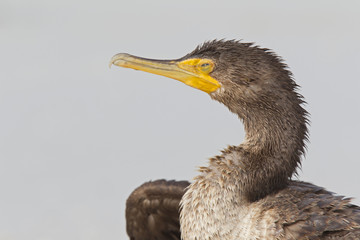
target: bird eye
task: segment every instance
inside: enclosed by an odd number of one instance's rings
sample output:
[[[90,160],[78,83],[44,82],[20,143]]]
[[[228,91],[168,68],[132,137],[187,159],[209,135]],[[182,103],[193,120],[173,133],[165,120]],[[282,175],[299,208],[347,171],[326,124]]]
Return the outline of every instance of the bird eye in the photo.
[[[203,62],[205,63],[201,63],[199,64],[199,68],[200,68],[202,72],[209,73],[213,70],[213,64],[209,62]]]

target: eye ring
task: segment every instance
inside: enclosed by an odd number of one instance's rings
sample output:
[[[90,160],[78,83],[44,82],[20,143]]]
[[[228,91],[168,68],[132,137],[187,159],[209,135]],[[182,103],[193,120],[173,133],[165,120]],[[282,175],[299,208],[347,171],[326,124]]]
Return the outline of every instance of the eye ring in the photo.
[[[201,61],[198,66],[198,67],[201,71],[205,73],[209,73],[213,71],[214,65],[212,61],[210,60],[204,60],[206,61]]]

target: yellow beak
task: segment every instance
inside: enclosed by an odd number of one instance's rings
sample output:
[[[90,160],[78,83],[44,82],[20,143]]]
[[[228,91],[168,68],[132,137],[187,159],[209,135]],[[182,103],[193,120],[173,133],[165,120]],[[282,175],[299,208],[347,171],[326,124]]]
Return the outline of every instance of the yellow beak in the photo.
[[[192,87],[196,88],[205,92],[209,93],[213,92],[218,89],[222,85],[217,81],[208,74],[214,69],[214,64],[211,60],[207,59],[196,59],[198,58],[183,60],[185,61],[163,60],[159,60],[147,59],[138,57],[123,53],[119,53],[112,57],[110,62],[110,66],[112,65],[139,70],[175,79],[180,81]]]

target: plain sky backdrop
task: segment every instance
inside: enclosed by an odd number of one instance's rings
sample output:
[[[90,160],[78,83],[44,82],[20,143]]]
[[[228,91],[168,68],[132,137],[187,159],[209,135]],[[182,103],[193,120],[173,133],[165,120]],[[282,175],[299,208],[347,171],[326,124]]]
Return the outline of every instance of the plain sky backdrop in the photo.
[[[110,58],[116,53],[125,52],[145,57],[171,59],[183,56],[204,41],[217,38],[239,39],[272,49],[286,60],[308,103],[305,107],[311,114],[310,141],[299,179],[317,184],[337,193],[355,198],[354,202],[360,205],[360,139],[360,1],[286,1],[246,1],[184,0],[180,1],[158,0],[147,1],[31,0],[1,0],[0,8],[0,240],[61,240],[126,239],[124,211],[127,195],[143,182],[160,178],[190,180],[197,174],[196,167],[207,164],[207,158],[217,154],[229,144],[240,144],[244,135],[241,122],[223,106],[213,100],[205,93],[170,79],[137,71],[108,66]]]

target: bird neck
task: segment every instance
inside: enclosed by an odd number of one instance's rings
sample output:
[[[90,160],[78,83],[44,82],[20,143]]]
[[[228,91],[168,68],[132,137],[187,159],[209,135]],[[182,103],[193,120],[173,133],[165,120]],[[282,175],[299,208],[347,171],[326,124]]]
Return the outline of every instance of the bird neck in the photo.
[[[210,239],[216,236],[221,236],[221,239],[233,239],[227,236],[233,235],[234,226],[247,224],[248,206],[258,200],[274,193],[286,187],[300,162],[300,158],[304,150],[304,141],[307,137],[306,118],[306,112],[301,106],[302,100],[296,94],[291,102],[278,106],[274,103],[269,106],[247,106],[241,103],[237,104],[227,104],[228,108],[242,119],[244,124],[246,135],[244,142],[238,146],[231,146],[224,150],[221,155],[211,158],[209,166],[200,168],[201,174],[195,178],[183,197],[181,203],[182,208],[180,216],[182,238],[186,240],[191,239]]]
[[[238,115],[243,120],[245,132],[245,139],[241,145],[235,151],[239,152],[238,167],[244,171],[244,174],[240,175],[238,184],[245,199],[251,202],[260,199],[267,195],[286,187],[290,179],[300,164],[301,156],[304,152],[305,146],[304,142],[307,138],[307,124],[306,111],[301,107],[302,99],[295,93],[289,98],[293,100],[279,106],[273,102],[270,106],[262,106],[258,107],[254,106],[231,109],[230,110]]]

